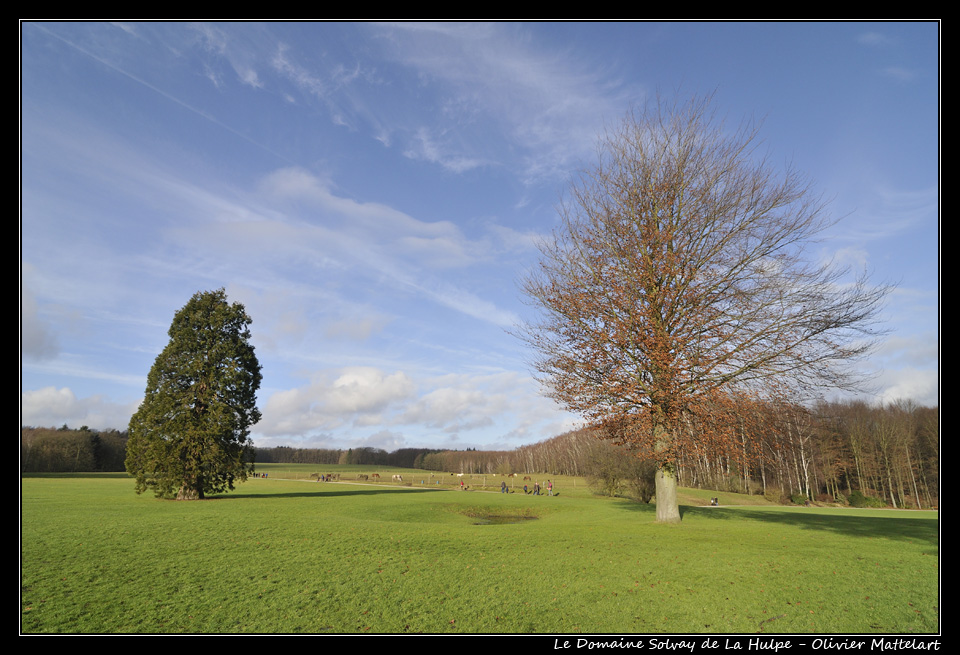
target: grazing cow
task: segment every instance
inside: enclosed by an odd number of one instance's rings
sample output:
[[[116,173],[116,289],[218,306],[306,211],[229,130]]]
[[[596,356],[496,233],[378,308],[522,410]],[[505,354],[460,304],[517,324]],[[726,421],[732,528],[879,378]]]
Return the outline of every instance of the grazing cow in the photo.
[[[402,476],[403,475],[395,474],[392,479],[393,479],[394,482],[401,482],[403,481]]]

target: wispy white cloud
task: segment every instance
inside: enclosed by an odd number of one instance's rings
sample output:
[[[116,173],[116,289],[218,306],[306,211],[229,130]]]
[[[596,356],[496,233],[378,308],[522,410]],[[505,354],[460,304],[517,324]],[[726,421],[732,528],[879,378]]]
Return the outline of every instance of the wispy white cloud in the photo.
[[[136,24],[127,22],[121,22],[115,21],[110,24],[117,27],[132,36],[139,36],[138,32],[136,28]]]
[[[21,354],[36,359],[48,359],[54,357],[58,351],[58,345],[56,337],[48,323],[40,317],[35,296],[29,280],[33,267],[29,264],[21,263],[21,296],[20,319]]]
[[[878,353],[888,365],[899,368],[913,369],[926,368],[935,368],[939,355],[939,342],[938,335],[934,333],[923,333],[913,336],[888,337],[880,347]]]
[[[410,140],[403,154],[412,159],[422,160],[441,165],[442,167],[455,173],[462,173],[475,168],[494,164],[480,158],[457,155],[457,148],[448,144],[441,145],[442,135],[434,135],[425,127],[420,127]]]
[[[571,52],[541,49],[522,26],[495,24],[434,24],[401,23],[373,26],[390,57],[416,72],[426,87],[435,87],[442,110],[436,117],[438,124],[462,135],[459,143],[446,143],[442,153],[435,152],[437,138],[427,138],[421,127],[409,129],[407,152],[449,167],[451,162],[458,162],[461,170],[468,170],[480,162],[491,161],[487,149],[491,127],[499,128],[501,140],[520,146],[519,161],[528,180],[567,176],[572,164],[590,154],[604,119],[617,119],[642,92],[624,83],[609,72],[585,65]]]
[[[504,328],[508,328],[516,325],[520,322],[518,318],[513,312],[498,308],[495,302],[485,300],[466,290],[438,280],[427,280],[423,283],[411,283],[414,287],[442,305],[477,319],[490,322]]]
[[[912,69],[902,66],[889,66],[882,69],[882,74],[887,77],[889,77],[901,82],[910,82],[915,80],[923,74],[919,69]]]
[[[873,31],[861,33],[857,38],[857,42],[862,45],[874,47],[882,47],[894,45],[896,43],[896,39],[880,32]]]
[[[196,33],[201,49],[207,56],[203,64],[208,76],[218,88],[222,86],[221,76],[217,70],[219,62],[225,61],[241,84],[260,90],[265,86],[256,69],[259,63],[259,50],[247,41],[230,36],[226,31],[214,24],[206,23],[193,23],[188,26]]]
[[[419,244],[415,256],[422,262],[425,254],[420,247],[426,242],[434,241],[442,251],[454,244],[466,247],[466,240],[460,228],[450,221],[421,221],[391,207],[375,202],[359,202],[353,199],[335,194],[328,182],[300,168],[284,168],[276,171],[266,176],[261,183],[261,190],[281,201],[295,200],[309,202],[312,215],[322,212],[322,223],[336,225],[345,232],[362,233],[366,237],[380,241],[410,239],[409,243]]]
[[[309,70],[293,61],[288,54],[289,46],[280,42],[271,63],[274,69],[288,80],[292,82],[294,86],[303,92],[320,99],[324,99],[327,92],[327,84],[320,77]]]
[[[329,338],[337,340],[342,339],[365,341],[372,335],[382,332],[392,319],[376,313],[364,315],[352,315],[334,319],[327,323],[324,328],[324,335]]]
[[[891,186],[878,186],[874,184],[869,190],[870,205],[860,208],[852,215],[836,226],[832,232],[836,233],[836,237],[862,244],[866,242],[895,238],[921,230],[924,226],[936,224],[939,212],[939,190],[935,187],[919,189],[904,189]]]

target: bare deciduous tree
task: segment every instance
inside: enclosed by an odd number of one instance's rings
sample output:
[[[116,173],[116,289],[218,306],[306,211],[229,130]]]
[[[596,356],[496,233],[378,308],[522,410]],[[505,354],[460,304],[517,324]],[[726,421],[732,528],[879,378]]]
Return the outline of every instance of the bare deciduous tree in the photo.
[[[573,182],[557,230],[541,243],[541,264],[522,281],[526,295],[541,311],[539,320],[521,326],[522,335],[538,354],[535,366],[551,396],[604,434],[654,454],[659,464],[656,495],[658,521],[679,522],[675,472],[676,455],[685,439],[698,439],[703,430],[689,430],[692,415],[700,426],[716,424],[715,438],[724,433],[725,398],[731,391],[786,394],[820,387],[853,387],[859,380],[851,364],[870,351],[879,333],[875,322],[889,287],[871,285],[864,275],[851,277],[848,269],[818,261],[808,248],[831,222],[804,178],[791,169],[780,175],[757,153],[757,130],[748,125],[730,133],[712,117],[709,98],[698,98],[677,106],[658,101],[646,111],[633,113],[600,140],[598,164]]]

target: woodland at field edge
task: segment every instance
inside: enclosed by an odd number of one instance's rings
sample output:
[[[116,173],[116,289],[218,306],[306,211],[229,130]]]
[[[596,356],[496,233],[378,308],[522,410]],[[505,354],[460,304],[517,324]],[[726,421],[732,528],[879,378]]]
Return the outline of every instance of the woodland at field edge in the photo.
[[[754,404],[741,410],[740,416],[751,416],[727,439],[691,439],[679,457],[680,486],[764,495],[775,502],[849,502],[859,505],[930,509],[939,505],[939,408],[918,406],[908,400],[877,407],[861,402],[821,403],[809,410],[795,405]],[[338,449],[279,447],[255,449],[257,463],[346,464],[375,467],[417,468],[432,471],[497,474],[512,473],[593,476],[600,454],[619,447],[599,439],[590,430],[577,430],[509,451],[449,450],[406,448],[392,452],[370,447]],[[65,425],[58,428],[22,427],[20,464],[22,472],[123,472],[127,433],[115,430],[72,429]]]

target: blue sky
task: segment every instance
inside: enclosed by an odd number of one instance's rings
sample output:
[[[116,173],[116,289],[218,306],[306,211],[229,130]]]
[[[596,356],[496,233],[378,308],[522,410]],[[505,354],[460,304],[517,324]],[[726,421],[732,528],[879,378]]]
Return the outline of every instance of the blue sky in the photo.
[[[147,372],[165,344],[172,316],[197,291],[221,288],[247,308],[264,377],[258,400],[264,418],[252,433],[259,446],[510,448],[552,437],[577,422],[542,396],[529,371],[530,354],[509,330],[533,311],[522,299],[516,280],[537,261],[536,240],[557,224],[556,206],[571,175],[594,160],[598,134],[657,93],[714,94],[714,108],[732,124],[759,118],[766,153],[775,165],[790,164],[809,175],[839,221],[818,247],[818,255],[868,269],[874,281],[897,283],[883,315],[890,333],[865,367],[877,374],[878,401],[906,398],[928,405],[938,404],[939,25],[935,23],[400,23],[21,23],[21,424],[125,428],[143,395]]]

